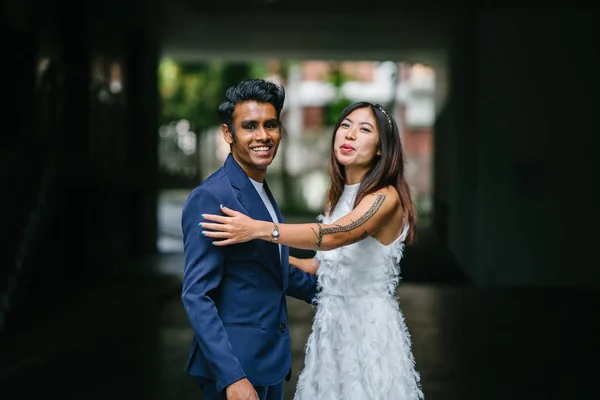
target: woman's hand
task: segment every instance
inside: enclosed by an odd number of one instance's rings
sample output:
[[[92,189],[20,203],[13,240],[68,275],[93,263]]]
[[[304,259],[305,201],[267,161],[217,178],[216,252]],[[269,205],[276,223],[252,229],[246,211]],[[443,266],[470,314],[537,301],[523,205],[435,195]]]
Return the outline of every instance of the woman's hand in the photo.
[[[200,222],[198,226],[202,228],[202,235],[208,237],[219,239],[212,243],[216,246],[225,246],[248,241],[259,238],[260,222],[253,219],[240,212],[232,210],[222,205],[221,209],[225,215],[223,216],[208,214],[203,214],[200,216],[204,219],[213,222]]]

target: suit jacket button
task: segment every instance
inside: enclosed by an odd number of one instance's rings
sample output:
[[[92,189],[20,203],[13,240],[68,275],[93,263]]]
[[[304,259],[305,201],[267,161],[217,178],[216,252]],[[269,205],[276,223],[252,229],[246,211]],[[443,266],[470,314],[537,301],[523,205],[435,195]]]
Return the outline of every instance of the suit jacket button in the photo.
[[[282,332],[286,332],[287,328],[285,324],[281,324],[279,327],[280,331]]]

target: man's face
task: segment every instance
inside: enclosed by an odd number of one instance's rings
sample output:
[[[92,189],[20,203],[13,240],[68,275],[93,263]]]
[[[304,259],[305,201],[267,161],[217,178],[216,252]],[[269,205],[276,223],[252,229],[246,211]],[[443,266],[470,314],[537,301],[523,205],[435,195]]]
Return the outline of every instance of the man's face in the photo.
[[[262,183],[267,168],[272,162],[276,154],[281,137],[280,121],[272,104],[253,101],[248,101],[236,104],[233,115],[233,123],[235,134],[235,140],[227,125],[221,125],[225,141],[231,145],[231,151],[234,158],[250,178]]]

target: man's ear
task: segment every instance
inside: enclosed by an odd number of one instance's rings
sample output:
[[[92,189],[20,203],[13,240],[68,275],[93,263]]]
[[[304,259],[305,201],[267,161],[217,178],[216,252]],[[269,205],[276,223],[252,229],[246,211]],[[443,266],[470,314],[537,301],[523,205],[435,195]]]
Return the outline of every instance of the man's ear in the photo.
[[[230,127],[226,124],[222,124],[222,131],[224,140],[230,145],[234,142],[233,137],[233,135],[229,128]]]

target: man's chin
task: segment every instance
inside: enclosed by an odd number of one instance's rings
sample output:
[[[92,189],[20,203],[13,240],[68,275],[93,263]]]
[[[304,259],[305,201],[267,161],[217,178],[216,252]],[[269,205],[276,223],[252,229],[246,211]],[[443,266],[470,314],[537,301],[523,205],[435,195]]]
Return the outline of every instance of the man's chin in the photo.
[[[266,169],[271,165],[272,161],[267,163],[265,162],[257,163],[253,164],[259,169]]]
[[[270,157],[253,157],[253,163],[256,167],[261,168],[259,167],[266,168],[273,163],[274,157],[272,156],[268,156]]]

